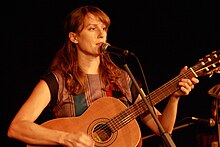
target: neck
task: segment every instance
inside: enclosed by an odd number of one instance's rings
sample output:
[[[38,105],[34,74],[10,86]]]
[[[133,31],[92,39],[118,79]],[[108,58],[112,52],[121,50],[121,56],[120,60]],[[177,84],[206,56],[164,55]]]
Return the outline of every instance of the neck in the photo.
[[[79,66],[84,73],[89,74],[97,74],[99,73],[100,57],[101,56],[95,56],[97,57],[85,55],[84,54],[80,54],[79,56],[78,54]]]

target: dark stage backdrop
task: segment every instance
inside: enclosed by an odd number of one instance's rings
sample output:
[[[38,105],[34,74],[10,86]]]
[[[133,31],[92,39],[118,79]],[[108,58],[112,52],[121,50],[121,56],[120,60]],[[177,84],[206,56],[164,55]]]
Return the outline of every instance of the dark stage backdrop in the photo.
[[[188,0],[182,1],[171,1],[167,0],[163,1],[151,0],[146,1],[134,0],[130,1],[108,0],[96,0],[91,1],[85,0],[67,0],[63,1],[55,0],[27,0],[23,1],[7,1],[0,5],[1,58],[0,62],[1,72],[1,105],[0,138],[1,146],[10,147],[26,146],[23,143],[7,138],[7,130],[11,120],[28,96],[39,79],[40,76],[45,72],[57,50],[61,47],[64,40],[63,31],[63,19],[71,10],[81,5],[90,4],[98,6],[106,12],[110,16],[112,23],[109,29],[108,43],[129,50],[135,53],[142,65],[150,91],[156,89],[176,76],[184,65],[191,67],[197,63],[199,59],[215,50],[219,50],[220,46],[220,37],[219,6],[217,2],[213,1]],[[181,99],[178,110],[177,125],[187,117],[212,118],[212,104],[213,98],[206,93],[211,87],[219,83],[219,74],[214,74],[211,78],[207,77],[200,77],[200,84],[198,84],[190,95]],[[200,124],[194,124],[194,126],[188,126],[180,129],[174,130],[173,135],[174,142],[179,146],[201,146],[202,138],[206,140],[208,145],[214,138],[213,127],[204,126]],[[134,59],[130,58],[127,61],[129,66],[135,77],[143,82],[142,76],[137,63]],[[155,137],[144,139],[143,143],[149,146],[159,146],[161,138]],[[140,124],[143,137],[152,134],[149,130]],[[166,99],[157,105],[158,109],[163,110],[166,103]],[[119,62],[116,58],[115,62]]]

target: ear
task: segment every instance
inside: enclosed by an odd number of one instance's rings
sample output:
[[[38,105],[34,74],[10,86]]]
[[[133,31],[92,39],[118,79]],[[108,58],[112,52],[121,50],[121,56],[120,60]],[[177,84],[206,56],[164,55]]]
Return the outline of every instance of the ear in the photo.
[[[72,32],[69,33],[69,38],[71,41],[72,42],[76,44],[77,42],[78,44],[78,41],[77,34]]]

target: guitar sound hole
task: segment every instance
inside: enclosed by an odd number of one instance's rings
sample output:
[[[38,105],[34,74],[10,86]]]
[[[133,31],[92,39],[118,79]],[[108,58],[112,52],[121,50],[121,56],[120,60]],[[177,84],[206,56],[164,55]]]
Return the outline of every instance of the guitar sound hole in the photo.
[[[107,141],[111,136],[112,132],[108,126],[109,125],[104,124],[101,124],[97,125],[94,129],[93,135],[96,141],[99,142]]]

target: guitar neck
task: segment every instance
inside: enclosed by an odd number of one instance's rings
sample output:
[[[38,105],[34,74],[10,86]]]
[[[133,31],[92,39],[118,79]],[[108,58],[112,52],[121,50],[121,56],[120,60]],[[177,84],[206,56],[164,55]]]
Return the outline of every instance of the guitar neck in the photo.
[[[132,105],[123,111],[113,118],[108,122],[108,126],[110,126],[111,130],[114,132],[118,130],[125,125],[142,114],[147,111],[147,107],[143,99],[140,101]],[[155,105],[161,101],[166,98],[174,92],[179,89],[178,85],[179,81],[183,78],[191,78],[196,76],[196,74],[194,73],[192,68],[190,68],[188,70],[181,74],[180,74],[168,82],[163,85],[152,92],[151,91],[150,96],[147,96],[147,100],[150,101],[151,98],[153,105]],[[193,68],[197,68],[195,67],[194,67]]]
[[[97,146],[107,146],[111,147],[126,146],[139,146],[141,136],[138,124],[134,119],[136,118],[148,110],[144,100],[142,100],[128,107],[125,106],[120,100],[113,98],[105,97],[107,98],[101,98],[95,101],[87,110],[83,115],[79,117],[59,118],[52,120],[46,122],[41,125],[53,129],[72,132],[83,131],[91,136],[96,143]],[[153,106],[155,105],[179,89],[178,83],[182,78],[191,79],[192,77],[196,77],[208,75],[212,75],[213,72],[220,73],[220,62],[219,58],[220,50],[214,51],[210,54],[199,60],[199,63],[180,74],[171,80],[155,90],[146,96],[147,100],[152,102]],[[121,128],[120,132],[118,130]]]
[[[166,98],[179,89],[178,83],[182,78],[191,79],[192,77],[196,77],[203,76],[213,74],[213,72],[220,73],[220,67],[219,69],[220,63],[219,56],[220,50],[216,51],[214,51],[210,54],[205,56],[205,57],[200,59],[198,63],[190,68],[189,68],[184,72],[180,74],[168,82],[163,85],[152,92],[147,96],[146,95],[147,100],[152,102],[153,106],[160,102],[161,101]],[[114,132],[118,130],[145,112],[148,111],[144,100],[142,100],[132,105],[117,115],[113,118],[107,123],[112,132]]]
[[[184,78],[189,79],[193,78],[191,77],[195,77],[197,76],[193,70],[193,68],[189,68],[188,70],[181,74],[180,74],[168,82],[163,85],[152,92],[151,91],[150,96],[147,97],[148,101],[149,101],[150,98],[151,100],[153,105],[155,105],[164,99],[169,96],[176,91],[179,90],[180,87],[178,85],[179,81]]]

